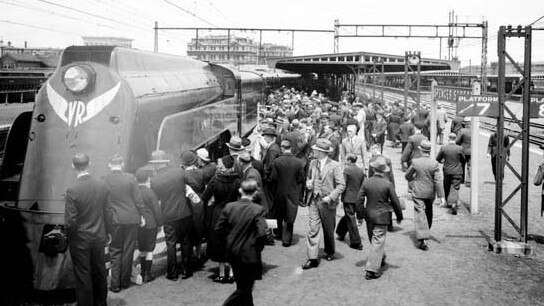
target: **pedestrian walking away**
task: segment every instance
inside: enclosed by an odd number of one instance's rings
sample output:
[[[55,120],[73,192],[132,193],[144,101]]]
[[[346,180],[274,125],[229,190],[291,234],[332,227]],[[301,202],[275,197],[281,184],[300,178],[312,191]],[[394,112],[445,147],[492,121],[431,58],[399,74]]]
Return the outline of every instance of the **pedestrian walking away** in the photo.
[[[436,160],[441,163],[443,163],[443,183],[446,201],[447,203],[446,207],[451,208],[451,212],[453,215],[457,214],[457,210],[460,186],[462,178],[463,172],[464,157],[463,148],[455,143],[456,137],[457,137],[454,133],[450,133],[448,137],[449,139],[449,143],[441,147],[437,155]]]

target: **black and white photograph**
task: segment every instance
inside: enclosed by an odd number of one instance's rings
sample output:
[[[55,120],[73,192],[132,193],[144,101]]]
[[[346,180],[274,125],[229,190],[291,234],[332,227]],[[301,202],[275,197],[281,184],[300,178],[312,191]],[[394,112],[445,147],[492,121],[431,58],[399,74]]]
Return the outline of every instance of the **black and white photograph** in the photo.
[[[544,305],[544,2],[540,0],[507,1],[503,0],[266,1],[234,0],[0,0],[0,271],[0,306],[128,305],[231,305]]]

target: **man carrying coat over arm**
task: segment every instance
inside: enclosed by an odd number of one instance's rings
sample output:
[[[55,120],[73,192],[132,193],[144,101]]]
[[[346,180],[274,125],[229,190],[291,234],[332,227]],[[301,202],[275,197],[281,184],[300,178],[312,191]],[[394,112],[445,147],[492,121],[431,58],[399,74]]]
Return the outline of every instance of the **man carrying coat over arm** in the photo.
[[[383,156],[378,156],[370,165],[374,170],[374,175],[370,178],[364,181],[359,192],[358,201],[362,206],[367,198],[364,214],[367,226],[367,231],[371,245],[371,250],[366,265],[366,279],[376,279],[380,277],[380,269],[385,263],[385,239],[389,224],[392,222],[390,213],[391,207],[395,213],[398,225],[400,224],[403,218],[400,202],[397,196],[394,186],[384,174],[391,170],[387,165],[386,160]]]

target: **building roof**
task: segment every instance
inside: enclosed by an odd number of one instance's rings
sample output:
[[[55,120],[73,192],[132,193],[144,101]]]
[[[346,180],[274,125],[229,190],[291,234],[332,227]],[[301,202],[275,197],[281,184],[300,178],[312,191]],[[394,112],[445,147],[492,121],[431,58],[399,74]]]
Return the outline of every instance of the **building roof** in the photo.
[[[60,55],[58,54],[44,54],[42,55],[36,55],[43,64],[48,67],[52,68],[56,68],[60,59]]]

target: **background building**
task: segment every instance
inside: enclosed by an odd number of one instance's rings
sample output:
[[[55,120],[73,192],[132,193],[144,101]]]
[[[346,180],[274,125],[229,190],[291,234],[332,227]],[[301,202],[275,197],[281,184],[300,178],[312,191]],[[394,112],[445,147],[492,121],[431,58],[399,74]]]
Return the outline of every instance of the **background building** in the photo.
[[[0,70],[24,70],[47,69],[53,69],[57,66],[62,50],[58,48],[27,48],[27,44],[25,41],[25,47],[23,48],[13,46],[9,41],[4,46],[4,42],[0,39]]]
[[[82,37],[84,45],[89,46],[98,45],[117,46],[129,48],[132,48],[132,43],[133,39],[126,38],[122,37],[105,37],[85,36],[83,37]]]
[[[271,57],[279,57],[292,56],[292,49],[286,46],[272,44],[266,43],[261,45],[261,53],[259,56],[259,43],[249,38],[230,36],[230,49],[229,46],[229,37],[226,35],[210,35],[193,39],[187,45],[187,55],[199,60],[207,61],[217,63],[226,63],[236,65],[259,64],[265,64],[267,59]]]

